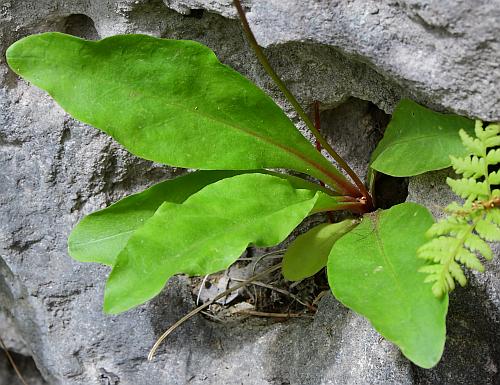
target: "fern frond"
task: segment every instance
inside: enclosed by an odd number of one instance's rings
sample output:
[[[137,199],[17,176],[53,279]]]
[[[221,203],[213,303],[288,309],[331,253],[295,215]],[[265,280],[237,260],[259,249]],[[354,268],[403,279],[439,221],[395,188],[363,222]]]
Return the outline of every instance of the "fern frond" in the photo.
[[[461,248],[457,255],[456,260],[463,264],[469,268],[480,272],[484,272],[484,267],[475,254],[468,250],[464,248]],[[465,281],[463,286],[464,286],[466,281]]]
[[[437,297],[440,297],[446,293],[453,290],[455,287],[454,281],[449,271],[445,269],[443,265],[434,264],[436,265],[430,265],[424,266],[418,270],[420,272],[428,274],[424,281],[430,283],[434,282],[432,289],[433,294]]]
[[[445,211],[448,213],[455,213],[460,211],[463,209],[462,205],[458,204],[457,202],[453,201],[446,207]]]
[[[419,248],[417,256],[422,259],[438,263],[444,264],[448,262],[453,256],[453,252],[457,247],[459,245],[458,240],[452,237],[442,236],[433,239]]]
[[[466,201],[467,205],[460,205],[456,202],[452,202],[445,208],[445,212],[455,217],[462,217],[466,216],[471,213],[470,212],[472,207],[472,202],[467,202]]]
[[[493,256],[492,250],[486,241],[500,241],[500,189],[492,189],[492,185],[500,185],[500,171],[488,172],[488,166],[500,163],[500,149],[488,149],[500,145],[500,124],[490,124],[483,128],[482,121],[476,121],[475,130],[476,138],[471,137],[462,129],[459,134],[465,147],[472,155],[461,158],[451,157],[452,166],[457,173],[464,177],[458,180],[447,178],[446,182],[456,194],[466,201],[461,205],[453,201],[446,209],[448,216],[432,225],[426,234],[430,240],[418,249],[417,256],[429,263],[418,270],[427,274],[425,281],[433,283],[432,290],[435,296],[439,297],[453,290],[457,281],[463,287],[467,281],[462,265],[470,269],[483,272],[484,266],[479,258],[481,256],[486,260],[491,260]]]
[[[488,140],[497,136],[499,132],[499,126],[495,124],[490,124],[487,126],[483,128],[483,122],[480,120],[476,120],[475,123],[475,129],[474,127],[475,134],[478,139],[483,142],[483,143],[488,141]]]
[[[475,132],[477,137],[484,143],[486,147],[496,147],[500,145],[500,136],[498,136],[500,130],[500,126],[497,124],[490,124],[484,128],[482,128],[482,122],[479,120],[476,121]]]
[[[452,261],[450,266],[439,265],[437,264],[424,266],[418,270],[420,272],[428,274],[424,281],[433,283],[432,290],[436,297],[440,297],[446,293],[455,289],[455,280],[463,286],[466,284],[466,278],[460,266],[456,262]]]
[[[498,226],[500,226],[500,210],[489,210],[486,214],[485,219],[497,225]]]
[[[489,147],[495,147],[500,146],[500,137],[494,137],[485,141],[486,146]]]
[[[452,260],[448,266],[448,271],[449,269],[450,274],[454,279],[454,280],[458,282],[462,287],[466,285],[467,281],[467,280],[461,267],[458,263],[453,260]]]
[[[429,237],[434,237],[446,234],[451,234],[455,235],[460,233],[462,231],[466,231],[468,226],[466,220],[460,217],[454,217],[452,216],[438,222],[434,223],[431,227],[425,234]]]

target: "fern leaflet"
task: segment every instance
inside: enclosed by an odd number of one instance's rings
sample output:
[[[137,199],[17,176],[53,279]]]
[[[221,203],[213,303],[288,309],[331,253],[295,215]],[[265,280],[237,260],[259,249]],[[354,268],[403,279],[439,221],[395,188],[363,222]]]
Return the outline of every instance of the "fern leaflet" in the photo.
[[[491,249],[486,241],[500,241],[500,190],[492,187],[500,184],[500,171],[490,171],[489,166],[500,164],[500,148],[490,148],[500,146],[500,124],[490,124],[483,128],[482,121],[476,121],[475,130],[476,139],[468,135],[464,130],[460,130],[460,136],[465,147],[472,155],[462,158],[451,157],[452,166],[457,174],[461,174],[464,178],[460,179],[447,178],[447,184],[452,188],[453,192],[466,201],[461,205],[456,202],[451,203],[446,209],[449,215],[436,223],[429,229],[426,235],[431,239],[417,250],[418,257],[426,260],[430,263],[418,270],[427,274],[425,282],[433,282],[432,290],[435,296],[439,297],[453,290],[457,281],[463,287],[467,281],[462,265],[470,269],[483,272],[485,268],[478,257],[482,256],[485,260],[491,260],[493,256]]]

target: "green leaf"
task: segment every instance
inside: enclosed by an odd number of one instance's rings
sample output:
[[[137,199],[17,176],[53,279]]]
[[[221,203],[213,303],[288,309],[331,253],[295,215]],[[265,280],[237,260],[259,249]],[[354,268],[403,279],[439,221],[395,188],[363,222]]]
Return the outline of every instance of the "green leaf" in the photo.
[[[488,165],[494,165],[500,163],[500,149],[496,148],[498,149],[492,149],[488,151],[486,158]]]
[[[491,242],[495,241],[496,242],[500,241],[500,228],[496,225],[486,220],[483,219],[478,221],[475,229],[480,236],[486,240]]]
[[[486,144],[479,139],[473,137],[468,134],[463,130],[459,130],[459,135],[462,141],[463,145],[466,149],[468,153],[463,156],[471,154],[478,156],[483,157],[485,153],[487,148]]]
[[[117,35],[98,41],[88,41],[59,33],[45,33],[27,37],[13,44],[6,53],[8,63],[14,71],[37,86],[45,90],[72,116],[109,134],[134,154],[150,160],[176,166],[206,170],[223,169],[235,170],[269,168],[286,168],[303,172],[328,182],[340,191],[344,187],[352,191],[352,185],[304,138],[278,106],[261,90],[237,72],[219,62],[214,54],[208,47],[193,41],[170,40],[141,35]]]
[[[136,230],[118,257],[106,287],[104,308],[107,313],[122,312],[146,301],[158,294],[172,275],[180,273],[195,275],[210,274],[227,268],[237,259],[250,243],[260,247],[276,245],[285,239],[292,230],[309,214],[323,192],[294,188],[288,180],[265,174],[244,174],[221,180],[207,186],[181,204],[165,202],[143,226]],[[332,204],[339,198],[330,197]]]
[[[292,281],[298,281],[308,277],[312,276],[326,266],[329,254],[335,242],[346,233],[354,228],[359,222],[353,219],[349,219],[338,223],[328,224],[321,224],[311,229],[305,233],[297,237],[288,248],[283,258],[282,273],[285,278]]]
[[[240,173],[235,171],[198,171],[177,178],[161,182],[139,193],[131,195],[104,209],[95,212],[82,219],[73,230],[68,239],[69,254],[76,260],[84,262],[96,262],[112,266],[116,257],[125,246],[128,240],[136,229],[142,226],[154,213],[163,202],[181,203],[189,197],[207,185],[224,178],[234,176]]]
[[[477,235],[471,232],[467,234],[464,244],[466,247],[475,252],[478,252],[483,255],[486,260],[490,260],[494,257],[491,249],[489,245],[482,239]]]
[[[474,121],[463,117],[438,113],[419,105],[411,100],[402,100],[396,108],[391,121],[386,129],[384,136],[373,153],[371,167],[382,173],[399,177],[417,175],[429,171],[445,168],[451,165],[449,156],[461,157],[469,154],[462,144],[458,132],[460,128],[471,134],[474,132]]]
[[[454,179],[447,177],[446,182],[451,188],[455,194],[463,198],[472,201],[478,199],[487,199],[489,195],[489,186],[486,181],[478,182],[475,179],[471,178]]]
[[[416,271],[426,263],[416,257],[417,248],[426,242],[425,232],[433,222],[431,214],[423,207],[413,203],[403,203],[385,211],[379,211],[365,216],[359,225],[336,242],[330,254],[327,267],[329,283],[335,296],[344,304],[367,318],[379,333],[398,346],[406,357],[421,367],[430,368],[438,362],[443,352],[446,332],[445,320],[448,306],[448,296],[438,299],[433,295],[430,284],[423,282],[422,275]]]
[[[451,163],[454,170],[459,174],[463,174],[463,177],[467,178],[471,178],[477,179],[485,175],[485,171],[487,171],[485,158],[479,158],[475,156],[471,156],[463,158],[457,158],[450,156]]]
[[[95,212],[82,219],[73,230],[68,239],[68,246],[69,254],[75,259],[82,262],[96,262],[112,266],[118,254],[124,247],[134,231],[143,225],[147,219],[151,217],[161,204],[165,202],[180,203],[204,187],[219,180],[240,174],[246,171],[197,171],[183,176],[161,182],[139,193],[128,196],[106,208]],[[251,172],[268,174],[288,180],[294,188],[298,188],[328,192],[319,185],[293,176],[262,170],[251,171]],[[327,194],[320,194],[312,212],[323,211],[335,204]]]

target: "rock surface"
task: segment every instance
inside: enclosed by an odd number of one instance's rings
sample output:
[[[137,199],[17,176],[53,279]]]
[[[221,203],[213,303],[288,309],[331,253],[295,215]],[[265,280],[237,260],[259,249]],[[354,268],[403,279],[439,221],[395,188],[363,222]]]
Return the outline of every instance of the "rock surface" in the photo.
[[[272,324],[254,321],[220,325],[197,316],[177,330],[152,364],[145,359],[149,348],[164,329],[195,306],[185,278],[175,278],[158,298],[134,310],[118,316],[103,316],[101,309],[107,267],[73,262],[66,254],[66,236],[77,221],[84,215],[159,180],[182,172],[136,159],[103,134],[68,117],[46,94],[18,79],[5,65],[4,53],[9,44],[31,33],[57,30],[92,39],[119,33],[140,32],[162,37],[195,39],[212,47],[222,61],[247,75],[267,91],[292,114],[247,48],[229,0],[88,0],[62,0],[16,1],[0,0],[0,224],[0,323],[0,330],[12,351],[32,358],[49,385],[94,384],[243,384],[247,385],[308,384],[499,384],[500,271],[496,261],[485,276],[473,277],[470,286],[454,295],[448,328],[450,335],[443,361],[434,369],[426,372],[411,365],[394,346],[380,339],[367,322],[328,297],[323,300],[315,319]],[[324,111],[322,118],[326,134],[339,145],[339,152],[353,162],[356,170],[362,173],[370,153],[379,138],[386,116],[401,97],[409,97],[435,108],[490,120],[500,119],[499,69],[500,1],[328,1],[247,1],[250,22],[276,69],[305,106],[319,99]],[[441,184],[431,176],[414,179],[410,186],[410,200],[440,205],[450,196],[429,192]],[[346,130],[363,143],[352,142]],[[16,327],[4,326],[13,319]]]
[[[382,77],[403,86],[415,99],[465,115],[475,116],[484,120],[499,120],[499,96],[497,90],[500,79],[498,68],[500,4],[497,0],[460,1],[454,0],[435,1],[423,0],[377,0],[291,1],[269,0],[248,2],[248,18],[261,45],[278,47],[292,43],[312,43],[316,45],[336,47],[349,61],[364,63],[370,68],[375,68]],[[186,0],[163,0],[171,7],[187,14],[194,8],[203,8],[228,16],[235,16],[230,0],[212,1]],[[346,92],[354,96],[365,98],[367,89],[357,89],[352,80],[361,85],[365,79],[356,71],[349,83],[339,82],[335,91],[339,93]],[[371,101],[387,111],[391,109],[391,100],[379,92]],[[289,66],[289,82],[298,82],[303,75],[296,74],[294,66]],[[319,83],[310,85],[315,95],[323,87]],[[323,72],[322,68],[309,67],[306,71]],[[331,80],[326,93],[333,97]]]

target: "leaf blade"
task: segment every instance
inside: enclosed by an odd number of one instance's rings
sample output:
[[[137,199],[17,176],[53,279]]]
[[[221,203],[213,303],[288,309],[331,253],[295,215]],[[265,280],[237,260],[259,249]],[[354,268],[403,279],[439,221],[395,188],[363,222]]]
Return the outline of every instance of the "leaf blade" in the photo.
[[[143,225],[154,213],[163,202],[181,203],[190,196],[209,184],[238,174],[236,171],[199,171],[161,182],[139,193],[130,195],[102,210],[97,211],[83,218],[72,231],[68,239],[68,250],[71,257],[82,262],[95,262],[112,266],[116,257],[126,244],[128,240],[135,230]]]
[[[447,295],[441,301],[433,295],[430,284],[424,283],[418,269],[424,262],[416,258],[416,249],[425,242],[424,232],[434,220],[426,209],[413,203],[405,203],[393,207],[389,210],[365,216],[360,225],[336,242],[329,257],[328,268],[328,278],[334,294],[342,303],[369,319],[373,326],[385,337],[399,346],[405,356],[418,365],[428,369],[439,361],[443,351],[446,331],[445,320],[448,301]]]
[[[343,188],[335,183],[350,185],[342,174],[326,161],[300,133],[282,111],[266,94],[237,72],[220,63],[210,49],[196,42],[160,39],[144,35],[117,35],[98,41],[89,41],[58,33],[46,33],[27,37],[13,44],[7,51],[7,61],[14,71],[47,92],[72,116],[109,134],[133,153],[146,159],[180,167],[202,169],[233,169],[289,168],[329,181],[334,187]]]
[[[72,231],[68,239],[68,251],[71,257],[80,262],[93,262],[113,266],[116,257],[125,246],[134,231],[143,225],[165,201],[175,203],[181,203],[198,191],[210,184],[226,178],[245,173],[247,171],[197,171],[172,179],[160,182],[139,193],[130,195],[104,209],[92,213],[83,218]],[[326,192],[319,197],[313,210],[317,212],[337,202],[326,194],[327,190],[318,185],[294,176],[263,170],[253,170],[248,173],[262,173],[285,179],[295,188]]]
[[[461,157],[468,155],[461,142],[458,132],[461,128],[471,135],[474,131],[474,121],[463,117],[438,113],[419,105],[411,100],[403,99],[398,105],[380,143],[372,154],[371,167],[376,170],[385,174],[400,177],[417,175],[429,171],[445,168],[451,165],[449,156]]]
[[[282,264],[282,271],[283,275],[287,280],[294,281],[298,281],[311,276],[319,272],[322,268],[326,266],[330,252],[334,244],[338,239],[357,225],[358,220],[349,219],[338,223],[329,224],[325,223],[314,227],[305,233],[297,237],[290,245],[284,255]]]
[[[235,261],[250,243],[260,246],[270,246],[281,242],[311,211],[322,192],[294,188],[287,180],[270,175],[260,174],[243,174],[214,183],[196,193],[181,204],[164,203],[142,228],[136,231],[120,254],[109,278],[106,288],[104,310],[109,313],[121,312],[137,305],[157,295],[171,276],[180,273],[195,275],[209,274],[226,268]]]

